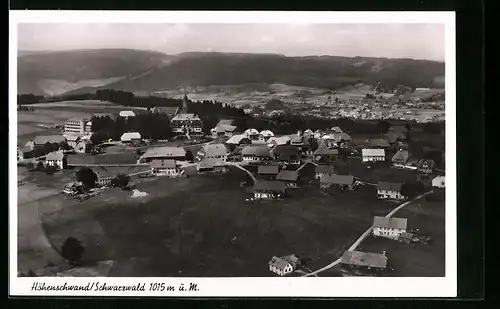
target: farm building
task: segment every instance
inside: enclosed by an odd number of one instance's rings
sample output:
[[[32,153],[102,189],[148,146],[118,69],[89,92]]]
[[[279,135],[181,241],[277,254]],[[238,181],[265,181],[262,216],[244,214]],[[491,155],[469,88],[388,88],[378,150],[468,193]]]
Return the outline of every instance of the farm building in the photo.
[[[258,175],[263,177],[269,179],[275,178],[276,176],[279,172],[279,166],[277,165],[260,165],[258,168]]]
[[[315,167],[315,178],[317,179],[321,179],[322,175],[334,175],[334,167],[331,165],[319,165]]]
[[[176,160],[168,159],[155,159],[150,162],[152,176],[153,175],[156,176],[171,176],[169,177],[177,176],[179,175],[181,171],[178,167],[175,161]]]
[[[120,117],[128,118],[130,117],[134,117],[136,116],[134,112],[132,111],[127,110],[125,111],[120,111],[119,114]]]
[[[32,149],[35,147],[40,147],[47,143],[55,143],[60,144],[64,142],[66,142],[66,138],[64,136],[60,135],[52,135],[48,136],[36,136],[32,143],[28,142],[27,144],[26,142],[26,147],[30,147],[30,145]]]
[[[432,173],[433,169],[435,165],[434,161],[429,159],[423,159],[419,161],[417,165],[417,170],[426,173]]]
[[[297,171],[291,170],[282,170],[277,174],[276,179],[276,180],[281,181],[285,183],[287,188],[294,188],[298,187],[297,182],[299,178],[299,174]]]
[[[198,172],[206,172],[208,171],[223,172],[227,171],[229,169],[225,162],[223,160],[215,158],[204,158],[204,159],[200,161],[197,167]]]
[[[45,161],[46,166],[55,166],[59,168],[60,169],[64,169],[66,166],[66,157],[62,151],[56,151],[48,154],[47,155]]]
[[[338,157],[339,153],[337,149],[330,149],[322,147],[319,147],[313,154],[313,160],[318,163],[326,163],[335,161]]]
[[[122,143],[140,143],[142,140],[141,136],[139,132],[126,132],[128,133],[123,133],[120,139]]]
[[[88,118],[79,118],[76,117],[68,119],[65,123],[64,128],[64,133],[69,135],[74,134],[80,134],[80,135],[91,132],[91,123]]]
[[[282,197],[286,194],[286,186],[284,183],[276,181],[257,181],[254,185],[253,190],[255,199],[274,199]]]
[[[445,188],[445,176],[436,176],[432,181],[432,187],[439,188]]]
[[[94,171],[97,176],[96,186],[101,187],[106,186],[110,186],[112,181],[116,176],[117,175],[113,172],[109,170],[105,169],[102,169]]]
[[[288,145],[278,145],[271,149],[271,156],[276,160],[280,161],[281,164],[286,165],[300,165],[301,161],[300,161],[302,155],[299,150],[296,146]]]
[[[331,136],[335,142],[340,143],[351,141],[351,136],[348,134],[344,132],[339,132],[341,133],[332,133],[328,136]]]
[[[269,270],[272,272],[277,274],[281,276],[284,276],[288,274],[293,272],[299,265],[300,261],[298,257],[294,255],[288,255],[290,256],[279,257],[273,256],[269,262]]]
[[[373,235],[397,240],[401,234],[406,232],[407,226],[407,218],[390,218],[375,216],[373,223]]]
[[[220,136],[225,136],[225,130],[222,126],[219,126],[212,128],[210,131],[213,138],[222,137]]]
[[[172,159],[178,161],[186,161],[186,151],[181,147],[171,147],[167,146],[165,147],[159,147],[151,148],[147,149],[145,153],[141,157],[139,160],[139,163],[145,163],[150,162],[155,159]]]
[[[245,145],[252,144],[252,141],[244,135],[243,134],[239,134],[237,135],[233,135],[228,139],[226,143],[228,144],[239,145]]]
[[[383,149],[362,149],[362,162],[381,162],[385,161],[385,150]]]
[[[189,177],[190,176],[194,176],[198,174],[197,167],[196,165],[186,165],[181,167],[181,170],[183,174]]]
[[[205,159],[209,158],[212,159],[219,159],[225,162],[229,153],[227,148],[224,144],[220,143],[216,143],[218,144],[208,144],[204,145],[200,151],[198,153],[198,157],[201,159]]]
[[[402,183],[398,182],[379,182],[377,186],[377,194],[379,199],[387,199],[404,200],[406,197],[401,194]]]
[[[336,140],[332,137],[328,135],[329,136],[324,136],[324,137],[318,140],[318,149],[321,148],[328,148],[326,149],[337,148],[338,146],[338,144]]]
[[[340,261],[342,270],[349,272],[353,271],[358,272],[360,271],[364,273],[373,274],[377,274],[382,272],[387,269],[387,264],[388,260],[385,254],[385,250],[382,254],[356,251],[346,251],[342,256]]]
[[[320,178],[320,187],[323,188],[329,188],[333,186],[343,190],[349,190],[353,189],[354,185],[354,176],[350,175],[341,175],[333,174],[331,175],[327,174],[323,174]]]
[[[268,147],[264,145],[262,146],[250,145],[244,147],[241,152],[243,162],[251,163],[252,162],[256,162],[267,161],[271,160],[271,156]]]
[[[32,158],[34,154],[32,149],[26,147],[20,148],[18,146],[17,156],[18,160],[22,160],[30,158]]]
[[[270,145],[283,145],[290,144],[291,140],[289,136],[282,136],[280,137],[271,137],[267,140],[267,144]]]
[[[399,150],[392,158],[392,162],[394,166],[400,167],[404,167],[406,164],[409,158],[409,152],[406,150]]]

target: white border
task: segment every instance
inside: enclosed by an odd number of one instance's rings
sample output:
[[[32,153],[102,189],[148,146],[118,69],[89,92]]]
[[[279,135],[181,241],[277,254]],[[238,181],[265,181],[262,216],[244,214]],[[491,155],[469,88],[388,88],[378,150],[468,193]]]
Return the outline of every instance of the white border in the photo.
[[[239,11],[235,12],[183,11],[168,12],[106,11],[9,11],[9,87],[9,203],[10,207],[9,220],[10,295],[69,296],[142,296],[227,297],[237,296],[284,297],[457,297],[457,292],[456,178],[456,120],[455,73],[456,69],[455,50],[455,12],[273,12]],[[17,278],[17,172],[15,151],[17,142],[17,114],[16,110],[17,80],[17,23],[98,23],[106,23],[312,23],[445,23],[446,107],[446,175],[447,179],[446,200],[446,276],[441,278],[375,278],[355,277],[336,278],[318,277],[280,278]],[[41,281],[50,284],[76,284],[85,285],[90,282],[117,284],[159,283],[178,287],[182,283],[188,286],[190,282],[197,283],[200,291],[192,292],[31,292],[32,283]]]

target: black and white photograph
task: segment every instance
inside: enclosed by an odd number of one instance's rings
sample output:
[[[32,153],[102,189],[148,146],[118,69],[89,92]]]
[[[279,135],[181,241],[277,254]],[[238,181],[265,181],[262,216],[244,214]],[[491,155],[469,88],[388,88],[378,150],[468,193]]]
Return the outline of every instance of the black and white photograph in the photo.
[[[43,291],[42,285],[66,285],[61,291],[73,296],[70,285],[86,285],[88,293],[139,292],[158,295],[221,296],[388,296],[411,295],[453,296],[456,292],[456,218],[454,13],[258,12],[142,12],[132,15],[120,12],[40,12],[16,12],[10,36],[10,156],[16,147],[17,159],[10,160],[11,269],[22,295]]]

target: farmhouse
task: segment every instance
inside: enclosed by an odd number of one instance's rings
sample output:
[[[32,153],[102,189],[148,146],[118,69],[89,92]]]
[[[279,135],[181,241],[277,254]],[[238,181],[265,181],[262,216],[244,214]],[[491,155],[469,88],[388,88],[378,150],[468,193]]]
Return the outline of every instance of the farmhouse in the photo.
[[[288,255],[290,256],[279,257],[273,256],[269,262],[269,270],[272,272],[277,274],[281,276],[284,276],[294,271],[300,263],[300,262],[297,256],[293,255]]]
[[[439,188],[445,188],[445,176],[436,176],[432,181],[432,187]]]
[[[134,112],[132,111],[127,110],[123,111],[120,111],[119,114],[120,117],[128,118],[130,117],[134,117],[136,116]]]
[[[267,161],[271,159],[271,155],[270,155],[268,147],[264,145],[265,146],[246,146],[242,149],[241,153],[243,162],[256,162]]]
[[[407,150],[399,150],[392,158],[392,162],[394,166],[399,167],[404,167],[406,164],[409,158],[409,154]]]
[[[379,199],[389,199],[404,200],[406,197],[401,194],[402,183],[398,182],[379,182],[377,186],[377,194]]]
[[[275,178],[276,176],[279,172],[279,166],[277,165],[260,165],[258,168],[258,175],[263,177],[269,179]]]
[[[375,253],[371,253],[356,251],[346,251],[342,256],[340,261],[342,270],[350,272],[351,271],[356,271],[367,272],[371,274],[376,274],[382,272],[386,269],[388,260],[385,254],[385,250],[382,254]]]
[[[296,146],[288,145],[277,145],[271,150],[271,154],[274,159],[278,160],[281,164],[286,165],[300,165],[301,161],[301,156],[302,156],[299,150]]]
[[[284,183],[276,181],[257,181],[254,185],[253,190],[255,199],[274,199],[282,197],[286,194],[286,186]]]
[[[385,150],[383,149],[362,149],[362,162],[380,162],[385,161]]]
[[[139,143],[142,141],[141,134],[138,132],[126,132],[128,133],[123,133],[120,139],[122,143]]]
[[[215,159],[219,159],[225,162],[229,153],[227,148],[224,144],[220,143],[217,144],[208,144],[204,145],[202,149],[198,152],[198,155],[200,159],[206,158]]]
[[[398,239],[401,234],[406,232],[407,226],[407,218],[390,218],[375,216],[373,223],[373,236],[379,236],[392,239]]]
[[[277,175],[275,180],[282,181],[285,183],[287,188],[296,188],[297,186],[297,182],[299,178],[299,175],[297,171],[291,170],[281,170]]]
[[[65,122],[64,129],[64,133],[69,135],[73,134],[80,135],[91,132],[91,122],[86,118],[79,118],[75,117],[69,119]]]
[[[145,163],[150,162],[155,159],[172,159],[178,161],[186,161],[186,151],[181,147],[171,147],[167,146],[165,147],[159,147],[151,148],[147,149],[145,153],[141,157],[139,160],[139,163]]]
[[[180,170],[176,164],[175,160],[169,159],[153,159],[150,164],[151,168],[151,173],[155,176],[168,176],[172,177],[180,175],[181,170]]]
[[[433,160],[425,159],[423,159],[419,161],[417,165],[417,170],[426,173],[432,173],[435,164]]]
[[[18,146],[18,160],[22,160],[30,158],[32,158],[34,154],[32,149],[26,147],[20,148]]]
[[[334,174],[334,167],[331,165],[317,165],[315,169],[315,178],[317,179],[321,179],[322,175],[330,175],[330,176]]]
[[[45,162],[46,166],[55,166],[59,168],[60,169],[64,169],[66,166],[66,157],[62,151],[55,151],[57,152],[52,152],[48,154],[47,154]]]
[[[323,174],[320,179],[320,187],[323,188],[328,188],[334,186],[340,189],[345,190],[352,190],[354,186],[354,176],[350,175],[342,175],[332,174],[334,175]]]
[[[110,186],[112,181],[116,176],[113,172],[106,169],[100,169],[102,170],[95,171],[95,173],[97,176],[96,186],[101,187],[106,186]]]
[[[327,149],[329,148],[319,147],[313,154],[314,157],[313,160],[318,163],[326,163],[335,161],[337,158],[339,153],[337,149]]]
[[[246,136],[242,134],[238,134],[236,135],[232,135],[226,142],[227,144],[240,145],[245,145],[252,144],[252,142],[249,138],[245,137]]]
[[[212,158],[205,158],[198,163],[197,170],[200,172],[212,171],[219,172],[225,172],[229,169],[225,162],[220,159]]]

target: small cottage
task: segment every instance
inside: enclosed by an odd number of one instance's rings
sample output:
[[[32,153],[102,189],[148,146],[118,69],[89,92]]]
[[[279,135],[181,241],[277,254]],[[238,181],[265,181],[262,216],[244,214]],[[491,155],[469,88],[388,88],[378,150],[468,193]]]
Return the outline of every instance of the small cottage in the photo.
[[[276,180],[281,181],[285,183],[287,188],[297,188],[298,186],[297,182],[298,182],[299,177],[299,173],[297,171],[291,170],[281,170],[276,177]]]
[[[356,251],[347,251],[342,255],[340,263],[342,271],[351,273],[354,272],[360,274],[378,274],[386,270],[387,266],[388,260],[385,254],[385,250],[382,254]]]
[[[342,190],[352,190],[354,187],[354,176],[350,175],[323,174],[320,179],[320,187],[325,189],[333,186]]]
[[[295,270],[295,266],[290,262],[280,257],[273,256],[269,262],[269,270],[272,272],[281,276],[284,276],[291,273]]]
[[[48,154],[47,154],[45,162],[46,166],[55,166],[60,169],[64,169],[66,166],[66,157],[62,151],[55,151],[57,152],[52,152]]]
[[[379,199],[387,199],[404,200],[406,197],[401,193],[402,183],[398,182],[379,182],[377,186],[377,194]]]
[[[286,186],[284,183],[276,181],[257,181],[254,185],[253,190],[255,199],[274,199],[282,197],[286,194]]]
[[[445,188],[445,176],[436,176],[432,181],[432,187],[437,188]]]
[[[383,149],[362,149],[362,162],[381,162],[385,161],[385,150]]]
[[[375,216],[373,223],[373,235],[397,240],[401,234],[406,232],[407,226],[407,218],[390,218]]]
[[[258,175],[264,178],[269,179],[274,179],[279,172],[279,166],[277,165],[262,165],[258,167]]]
[[[175,160],[169,159],[155,159],[150,162],[152,176],[153,175],[156,176],[167,176],[174,177],[180,175],[181,170],[177,167]]]

